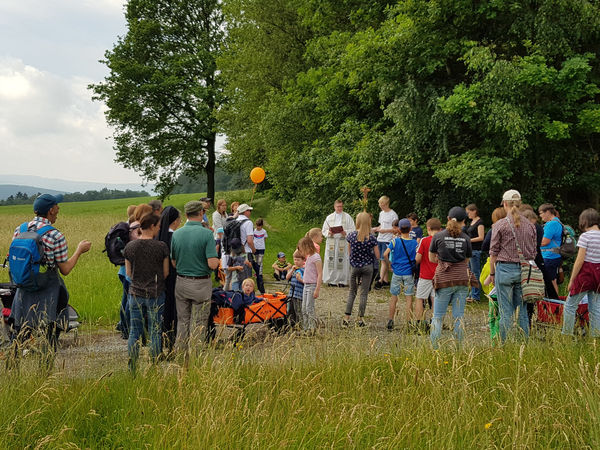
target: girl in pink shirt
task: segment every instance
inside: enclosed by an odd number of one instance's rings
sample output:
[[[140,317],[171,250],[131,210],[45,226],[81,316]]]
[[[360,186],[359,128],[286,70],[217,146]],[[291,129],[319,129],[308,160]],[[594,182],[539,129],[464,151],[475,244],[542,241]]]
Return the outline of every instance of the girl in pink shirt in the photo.
[[[302,328],[312,333],[316,327],[315,299],[318,298],[322,280],[322,261],[320,255],[315,250],[314,243],[310,237],[303,237],[298,244],[298,251],[305,257],[305,270],[303,279],[304,285],[302,304]]]

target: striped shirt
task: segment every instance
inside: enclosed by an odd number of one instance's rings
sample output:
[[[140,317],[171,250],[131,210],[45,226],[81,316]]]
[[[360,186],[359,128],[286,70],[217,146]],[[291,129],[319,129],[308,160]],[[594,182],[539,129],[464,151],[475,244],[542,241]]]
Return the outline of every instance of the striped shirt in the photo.
[[[600,231],[596,230],[591,230],[581,234],[577,243],[577,247],[586,249],[584,261],[596,264],[600,264]]]
[[[514,231],[521,249],[526,260],[534,260],[536,255],[536,230],[534,225],[524,216],[520,214],[520,226],[515,227],[510,216],[495,223],[492,228],[492,235],[489,254],[496,257],[498,262],[508,262],[519,263],[519,259],[518,252],[513,233],[511,228],[514,227]]]
[[[43,265],[50,269],[55,268],[58,263],[62,263],[68,261],[68,249],[66,240],[63,234],[55,228],[45,234],[42,238],[42,241],[44,249],[44,254],[42,258],[42,265]],[[38,230],[52,223],[47,219],[42,217],[36,217],[28,223],[28,231],[33,231]],[[13,240],[20,232],[20,226],[16,228],[16,229],[13,235]]]

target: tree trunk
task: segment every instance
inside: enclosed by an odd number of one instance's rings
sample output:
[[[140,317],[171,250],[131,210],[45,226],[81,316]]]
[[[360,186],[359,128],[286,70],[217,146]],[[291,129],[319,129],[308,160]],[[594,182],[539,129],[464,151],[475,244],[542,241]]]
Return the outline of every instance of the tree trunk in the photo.
[[[214,205],[216,201],[215,196],[215,174],[216,160],[215,151],[216,133],[211,133],[207,140],[207,161],[205,169],[207,177],[207,197],[211,198]]]

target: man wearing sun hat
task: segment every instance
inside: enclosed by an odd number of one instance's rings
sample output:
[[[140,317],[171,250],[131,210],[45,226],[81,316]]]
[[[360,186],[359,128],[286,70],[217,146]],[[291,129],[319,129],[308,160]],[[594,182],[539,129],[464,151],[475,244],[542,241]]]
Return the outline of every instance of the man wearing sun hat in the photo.
[[[51,226],[43,235],[41,239],[43,252],[38,282],[40,289],[33,291],[18,288],[13,303],[11,314],[16,330],[46,327],[47,337],[52,347],[56,348],[56,322],[66,317],[66,309],[68,301],[68,293],[62,279],[59,274],[68,275],[76,265],[80,256],[91,248],[91,243],[86,240],[80,242],[72,256],[68,258],[68,249],[65,237],[60,231]],[[35,199],[33,206],[35,216],[32,220],[21,225],[14,231],[13,240],[22,233],[26,231],[36,231],[55,224],[60,209],[59,204],[63,199],[62,195],[42,194]]]
[[[212,232],[203,226],[204,203],[200,201],[191,201],[185,204],[184,209],[187,219],[186,224],[173,233],[171,247],[171,258],[177,272],[175,291],[177,316],[177,331],[175,348],[179,351],[187,352],[191,336],[207,338],[208,321],[212,288],[211,273],[220,265]]]

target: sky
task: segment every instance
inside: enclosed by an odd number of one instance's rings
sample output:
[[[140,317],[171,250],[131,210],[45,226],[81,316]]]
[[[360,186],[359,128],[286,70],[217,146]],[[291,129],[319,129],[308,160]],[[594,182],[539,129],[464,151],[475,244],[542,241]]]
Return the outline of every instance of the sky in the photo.
[[[118,37],[126,34],[123,0],[0,0],[0,156],[0,174],[29,175],[74,180],[113,183],[139,183],[142,179],[134,172],[123,168],[114,162],[115,155],[110,138],[112,132],[105,122],[103,103],[92,101],[87,85],[102,81],[109,71],[99,61],[107,50],[112,48]]]

